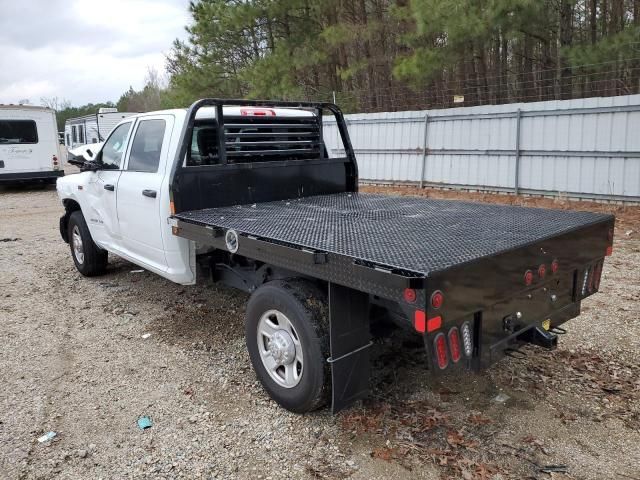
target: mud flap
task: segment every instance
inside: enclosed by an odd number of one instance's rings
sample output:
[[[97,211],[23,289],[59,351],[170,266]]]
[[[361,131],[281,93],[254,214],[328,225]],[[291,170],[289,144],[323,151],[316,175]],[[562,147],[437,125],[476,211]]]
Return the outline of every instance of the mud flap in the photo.
[[[332,410],[334,414],[347,407],[367,395],[369,387],[370,356],[369,352],[371,344],[369,326],[369,295],[346,287],[329,283],[330,338],[330,346],[331,356],[327,361],[331,364],[332,382]]]

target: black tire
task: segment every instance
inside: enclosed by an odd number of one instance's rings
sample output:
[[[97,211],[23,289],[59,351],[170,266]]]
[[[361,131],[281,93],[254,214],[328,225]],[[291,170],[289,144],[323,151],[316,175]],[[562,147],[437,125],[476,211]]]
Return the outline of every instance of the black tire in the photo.
[[[95,276],[105,273],[108,261],[108,255],[107,251],[100,248],[94,243],[83,215],[81,211],[78,210],[71,213],[68,223],[68,235],[71,254],[77,269],[81,274],[88,277]],[[77,257],[74,247],[74,231],[76,227],[81,239],[84,257],[81,262]]]
[[[319,408],[325,404],[330,395],[330,369],[326,360],[329,355],[329,341],[328,312],[325,292],[310,282],[299,279],[272,281],[261,286],[251,296],[247,306],[245,322],[245,333],[246,343],[252,364],[258,378],[267,392],[280,405],[293,413],[305,413]],[[298,384],[290,388],[281,386],[271,377],[260,356],[258,344],[259,339],[258,328],[260,320],[265,313],[274,309],[280,311],[287,317],[297,333],[304,356],[303,369]]]

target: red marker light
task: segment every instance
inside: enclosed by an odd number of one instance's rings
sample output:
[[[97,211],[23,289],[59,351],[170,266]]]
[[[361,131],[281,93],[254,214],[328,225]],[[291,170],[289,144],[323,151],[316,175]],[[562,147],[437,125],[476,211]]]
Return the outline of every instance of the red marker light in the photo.
[[[606,250],[606,256],[611,256],[612,254],[612,246],[608,246]]]
[[[530,286],[533,282],[533,274],[531,270],[527,270],[524,275],[524,281],[526,286]]]
[[[404,300],[409,303],[413,303],[416,301],[417,295],[415,290],[410,288],[406,288],[403,293]]]
[[[444,296],[440,290],[437,290],[432,294],[431,299],[431,306],[435,309],[439,309],[442,305],[444,300]]]
[[[551,270],[554,274],[558,272],[559,268],[559,263],[557,259],[554,259],[552,262],[551,266]]]

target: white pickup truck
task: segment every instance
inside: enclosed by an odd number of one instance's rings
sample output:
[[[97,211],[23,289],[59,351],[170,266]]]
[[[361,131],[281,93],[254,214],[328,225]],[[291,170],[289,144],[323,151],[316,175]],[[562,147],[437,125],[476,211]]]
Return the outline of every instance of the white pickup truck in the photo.
[[[611,253],[614,217],[602,214],[538,209],[358,193],[358,168],[342,113],[334,104],[202,99],[187,109],[140,114],[127,118],[114,129],[94,158],[83,163],[82,172],[59,179],[56,187],[65,209],[59,228],[78,270],[85,276],[99,275],[107,269],[108,251],[182,285],[205,280],[218,281],[251,293],[246,309],[245,336],[253,368],[266,390],[279,404],[296,413],[312,410],[331,398],[334,413],[368,394],[370,327],[372,318],[386,318],[422,337],[431,372],[483,368],[511,353],[526,342],[553,349],[564,330],[560,325],[579,314],[581,300],[598,291],[605,256]],[[345,156],[331,158],[324,143],[322,114],[333,113]]]

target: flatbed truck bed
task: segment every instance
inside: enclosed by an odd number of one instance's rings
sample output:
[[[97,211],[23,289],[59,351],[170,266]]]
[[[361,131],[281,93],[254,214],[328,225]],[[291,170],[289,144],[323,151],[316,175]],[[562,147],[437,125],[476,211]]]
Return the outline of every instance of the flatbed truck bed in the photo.
[[[174,216],[179,220],[206,228],[232,229],[243,235],[256,237],[268,242],[289,244],[293,247],[344,256],[361,263],[418,276],[426,277],[450,268],[519,248],[600,223],[609,224],[611,215],[580,211],[542,209],[412,197],[398,197],[354,192],[289,199],[263,203],[213,208],[183,212]]]

